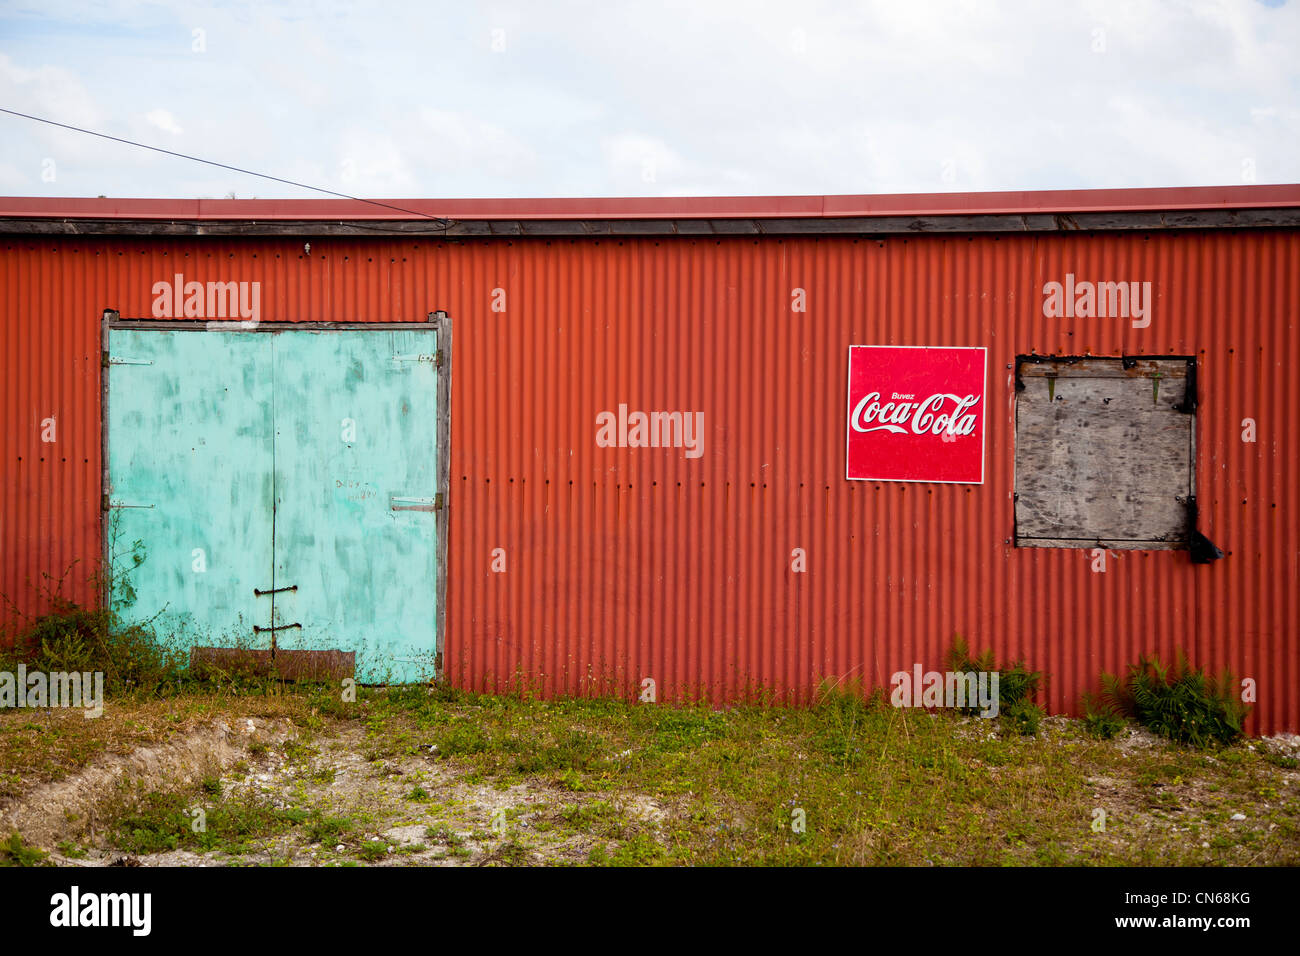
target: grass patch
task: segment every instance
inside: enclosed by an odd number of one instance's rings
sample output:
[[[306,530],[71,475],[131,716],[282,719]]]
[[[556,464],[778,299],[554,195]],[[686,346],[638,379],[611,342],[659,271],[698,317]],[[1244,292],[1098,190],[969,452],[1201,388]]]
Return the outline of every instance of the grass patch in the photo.
[[[58,842],[57,847],[61,855],[67,858],[74,859],[84,858],[87,854],[85,849],[69,839]]]
[[[353,822],[350,817],[325,815],[317,813],[311,820],[306,829],[306,835],[309,842],[317,844],[336,845],[344,841],[350,834],[353,828]]]
[[[40,849],[25,846],[23,839],[19,834],[13,832],[8,839],[0,843],[0,866],[25,867],[44,865],[48,854]]]
[[[113,845],[127,852],[145,854],[181,849],[200,851],[218,850],[233,855],[246,852],[254,841],[281,833],[311,820],[312,812],[303,808],[279,808],[252,794],[222,801],[210,806],[201,806],[194,797],[178,792],[152,791],[136,795],[117,817],[110,836]]]
[[[1,635],[0,669],[13,671],[18,663],[26,664],[28,671],[102,673],[104,694],[112,696],[127,694],[152,695],[172,692],[182,682],[184,654],[163,641],[146,625],[126,624],[114,610],[85,608],[61,598],[56,590],[48,596],[52,607],[51,612],[27,620],[13,636]]]

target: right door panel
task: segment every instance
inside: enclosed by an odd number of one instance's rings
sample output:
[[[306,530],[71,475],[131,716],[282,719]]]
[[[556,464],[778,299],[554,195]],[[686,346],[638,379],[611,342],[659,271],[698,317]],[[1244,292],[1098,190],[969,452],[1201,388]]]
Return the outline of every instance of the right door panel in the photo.
[[[275,436],[274,526],[276,647],[288,649],[356,651],[357,681],[364,683],[420,681],[434,676],[438,621],[435,504],[437,488],[437,331],[303,331],[272,334]]]

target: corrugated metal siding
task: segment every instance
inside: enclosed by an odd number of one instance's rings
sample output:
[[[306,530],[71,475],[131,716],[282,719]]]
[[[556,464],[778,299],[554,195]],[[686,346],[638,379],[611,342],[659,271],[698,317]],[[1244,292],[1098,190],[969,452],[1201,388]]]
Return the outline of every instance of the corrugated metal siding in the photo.
[[[1300,730],[1300,656],[1296,644],[1300,497],[1293,423],[1300,410],[1300,333],[1296,330],[1300,239],[1294,231],[870,239],[705,239],[463,242],[313,239],[309,257],[294,240],[3,240],[0,335],[5,366],[0,589],[27,612],[38,607],[31,586],[78,561],[65,590],[84,602],[99,543],[99,312],[113,306],[125,317],[150,317],[152,283],[182,271],[188,280],[261,280],[264,321],[405,321],[444,308],[455,321],[446,668],[456,682],[479,689],[524,682],[545,692],[632,692],[643,676],[657,679],[661,698],[696,692],[731,700],[758,686],[804,701],[822,678],[842,675],[877,684],[914,663],[938,667],[954,631],[1048,672],[1048,707],[1067,712],[1102,669],[1118,669],[1146,650],[1172,658],[1176,650],[1259,681],[1255,731]],[[1107,574],[1091,573],[1089,552],[1012,548],[1014,355],[1026,353],[1195,354],[1201,358],[1197,431],[1201,527],[1229,556],[1212,566],[1191,566],[1184,552],[1111,552]],[[845,482],[843,475],[847,346],[853,344],[984,345],[990,349],[986,484],[977,486]],[[1071,271],[1081,279],[1152,280],[1156,299],[1152,326],[1140,331],[1121,319],[1044,319],[1041,286]],[[679,449],[598,449],[597,412],[637,409],[705,412],[705,455],[687,460]],[[41,444],[39,421],[57,415],[58,444]],[[808,290],[808,312],[790,312],[792,288]],[[791,549],[807,551],[808,574],[791,573]],[[490,573],[491,550],[506,549],[508,572]],[[1257,419],[1258,443],[1241,442],[1241,420]],[[506,312],[491,310],[496,288],[506,292]]]

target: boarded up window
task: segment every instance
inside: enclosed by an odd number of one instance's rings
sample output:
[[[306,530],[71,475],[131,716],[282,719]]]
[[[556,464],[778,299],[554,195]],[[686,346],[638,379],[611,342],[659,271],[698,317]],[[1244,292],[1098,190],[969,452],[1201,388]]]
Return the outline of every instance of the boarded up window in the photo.
[[[1101,547],[1119,549],[1171,549],[1188,547],[1189,504],[1194,494],[1194,359],[1047,358],[1021,356],[1017,362],[1015,481],[1016,545],[1023,547]]]

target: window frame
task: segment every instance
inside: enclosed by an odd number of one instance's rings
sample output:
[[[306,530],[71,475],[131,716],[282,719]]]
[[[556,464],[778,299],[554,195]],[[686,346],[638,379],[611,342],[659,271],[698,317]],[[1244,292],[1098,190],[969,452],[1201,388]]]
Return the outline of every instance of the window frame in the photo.
[[[1012,546],[1018,549],[1034,550],[1046,548],[1069,550],[1095,549],[1145,551],[1191,551],[1197,523],[1196,497],[1197,447],[1197,359],[1195,355],[1180,354],[1104,355],[1046,355],[1030,353],[1015,355],[1014,382],[1012,476]],[[1022,450],[1020,424],[1021,394],[1027,389],[1025,367],[1048,365],[1066,370],[1086,363],[1113,363],[1125,370],[1143,365],[1181,363],[1185,366],[1183,399],[1171,409],[1188,417],[1188,463],[1186,492],[1173,495],[1185,507],[1185,517],[1180,529],[1163,537],[1145,538],[1028,536],[1021,529],[1020,507],[1022,467]],[[1078,374],[1053,376],[1048,374],[1027,376],[1033,378],[1119,378],[1116,374],[1090,375],[1082,370]],[[1149,373],[1133,376],[1150,379]]]

